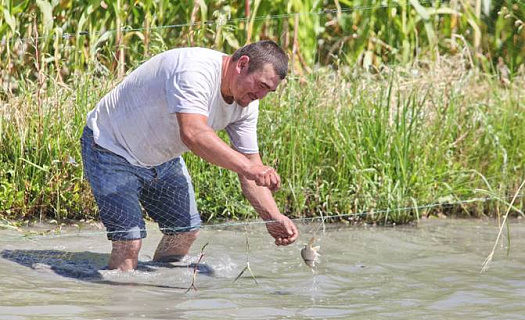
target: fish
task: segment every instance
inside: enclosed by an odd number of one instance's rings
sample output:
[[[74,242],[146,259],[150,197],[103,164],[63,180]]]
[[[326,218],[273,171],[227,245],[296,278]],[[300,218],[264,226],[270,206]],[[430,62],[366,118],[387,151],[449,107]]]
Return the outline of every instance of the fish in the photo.
[[[313,245],[315,241],[315,237],[312,237],[310,240],[301,251],[301,256],[304,261],[306,265],[313,269],[315,266],[319,261],[320,254],[318,252],[320,248],[320,246],[316,246],[314,247]]]

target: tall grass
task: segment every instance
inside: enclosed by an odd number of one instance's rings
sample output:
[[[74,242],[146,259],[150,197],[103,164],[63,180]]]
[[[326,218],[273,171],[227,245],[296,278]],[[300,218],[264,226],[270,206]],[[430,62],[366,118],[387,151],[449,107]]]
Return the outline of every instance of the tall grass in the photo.
[[[407,222],[429,212],[399,209],[431,203],[448,203],[489,194],[502,198],[515,190],[524,177],[523,146],[525,30],[525,4],[519,0],[500,1],[472,0],[433,1],[416,0],[402,1],[343,0],[325,1],[242,1],[227,3],[221,0],[199,1],[146,0],[142,1],[110,0],[15,1],[3,0],[0,7],[0,213],[8,218],[95,218],[94,203],[82,174],[78,141],[87,111],[126,73],[152,55],[169,48],[189,45],[210,47],[229,52],[248,42],[268,38],[278,41],[291,56],[292,70],[289,81],[263,103],[260,123],[261,149],[265,160],[278,168],[284,180],[283,190],[275,194],[283,210],[296,216],[313,215],[323,212],[329,215],[366,212],[366,220],[381,222]],[[234,175],[188,154],[188,165],[194,177],[200,207],[208,219],[252,217],[254,213],[242,198]],[[501,205],[493,201],[434,209],[454,213],[478,215],[498,212]]]
[[[466,76],[445,66],[439,66],[440,75],[421,74],[415,78],[392,75],[382,78],[360,79],[368,74],[349,76],[341,73],[321,75],[309,80],[306,86],[295,87],[278,101],[281,105],[269,122],[279,129],[272,136],[278,139],[262,150],[276,150],[269,159],[286,159],[278,163],[289,183],[288,188],[295,201],[287,201],[288,209],[297,214],[324,212],[328,214],[368,212],[367,219],[406,222],[415,218],[414,212],[396,212],[396,208],[439,202],[452,202],[483,195],[478,189],[491,190],[503,196],[513,192],[524,176],[523,143],[521,138],[525,132],[520,124],[523,119],[523,94],[500,89],[489,79],[468,80]],[[491,211],[489,205],[485,207],[455,207],[461,214],[478,215]],[[392,209],[391,213],[373,214],[374,210]],[[275,126],[276,120],[283,125]]]
[[[37,82],[19,82],[21,90],[19,95],[9,97],[9,104],[2,103],[0,111],[0,134],[1,138],[0,149],[0,206],[2,214],[15,217],[44,218],[44,217],[57,219],[82,216],[90,217],[91,199],[85,184],[82,180],[82,173],[80,169],[79,143],[81,124],[85,122],[86,109],[96,103],[94,99],[100,98],[101,94],[93,94],[93,85],[101,91],[105,83],[89,75],[73,83],[71,88],[52,81],[43,91]]]
[[[426,214],[442,212],[464,215],[496,215],[505,205],[497,201],[449,206],[445,204],[492,194],[502,199],[513,193],[525,178],[524,75],[518,75],[510,88],[502,87],[496,79],[462,67],[463,61],[441,59],[438,65],[404,69],[398,68],[376,75],[358,69],[338,70],[322,69],[306,77],[292,77],[262,103],[259,131],[261,152],[266,162],[277,167],[283,179],[283,188],[275,195],[282,210],[294,216],[331,215],[366,213],[366,216],[351,216],[352,220],[406,223]],[[86,114],[113,84],[116,78],[88,73],[78,77],[68,86],[52,80],[43,91],[37,82],[20,82],[21,94],[9,96],[9,104],[2,104],[0,112],[0,213],[9,218],[75,219],[96,217],[96,210],[80,166],[79,140]],[[205,218],[211,220],[249,218],[255,214],[242,197],[235,175],[188,154],[187,163],[193,177],[200,208]],[[443,207],[420,211],[399,209],[443,202]],[[519,198],[516,208],[523,208],[523,198]]]

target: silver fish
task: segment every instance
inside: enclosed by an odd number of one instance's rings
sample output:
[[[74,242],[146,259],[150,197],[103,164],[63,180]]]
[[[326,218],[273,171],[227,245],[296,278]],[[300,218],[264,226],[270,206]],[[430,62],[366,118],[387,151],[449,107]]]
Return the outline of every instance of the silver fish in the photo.
[[[318,251],[320,248],[320,246],[313,246],[316,237],[312,237],[310,240],[301,251],[301,256],[307,266],[308,265],[311,269],[315,268],[315,264],[319,262],[320,253],[319,255]]]

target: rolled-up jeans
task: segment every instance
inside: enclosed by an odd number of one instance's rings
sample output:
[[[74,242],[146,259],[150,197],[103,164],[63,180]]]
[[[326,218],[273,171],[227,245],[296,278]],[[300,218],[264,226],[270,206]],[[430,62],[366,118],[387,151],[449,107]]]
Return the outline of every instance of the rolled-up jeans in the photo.
[[[101,220],[107,231],[108,240],[135,240],[145,238],[147,234],[143,214],[147,214],[150,218],[157,222],[162,233],[166,235],[173,235],[194,230],[200,228],[201,219],[197,209],[192,182],[182,157],[178,157],[155,167],[148,168],[132,165],[123,157],[96,144],[94,139],[92,130],[86,126],[81,139],[83,164],[85,175],[90,185],[99,209]]]

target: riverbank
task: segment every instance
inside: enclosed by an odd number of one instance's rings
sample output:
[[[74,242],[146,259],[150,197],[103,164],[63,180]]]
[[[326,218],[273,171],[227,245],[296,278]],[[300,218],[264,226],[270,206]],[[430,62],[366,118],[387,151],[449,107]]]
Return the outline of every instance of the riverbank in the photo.
[[[265,162],[276,167],[283,180],[283,187],[275,196],[283,212],[293,217],[337,216],[344,220],[377,223],[407,223],[429,214],[451,214],[461,216],[496,216],[505,212],[509,201],[525,178],[525,71],[521,71],[513,77],[510,84],[502,84],[497,75],[489,75],[472,68],[467,59],[457,57],[441,57],[436,62],[420,61],[406,67],[393,67],[370,73],[358,68],[320,69],[307,76],[290,76],[281,87],[262,102],[259,123],[260,149]],[[21,81],[17,92],[4,98],[0,112],[0,212],[6,220],[96,220],[96,207],[82,172],[79,141],[86,114],[116,82],[110,75],[80,74],[67,83],[47,79],[45,85]],[[257,215],[242,196],[235,174],[208,164],[189,153],[185,158],[193,178],[199,206],[205,221],[238,220],[253,218]],[[520,195],[514,207],[523,208],[525,200]]]

